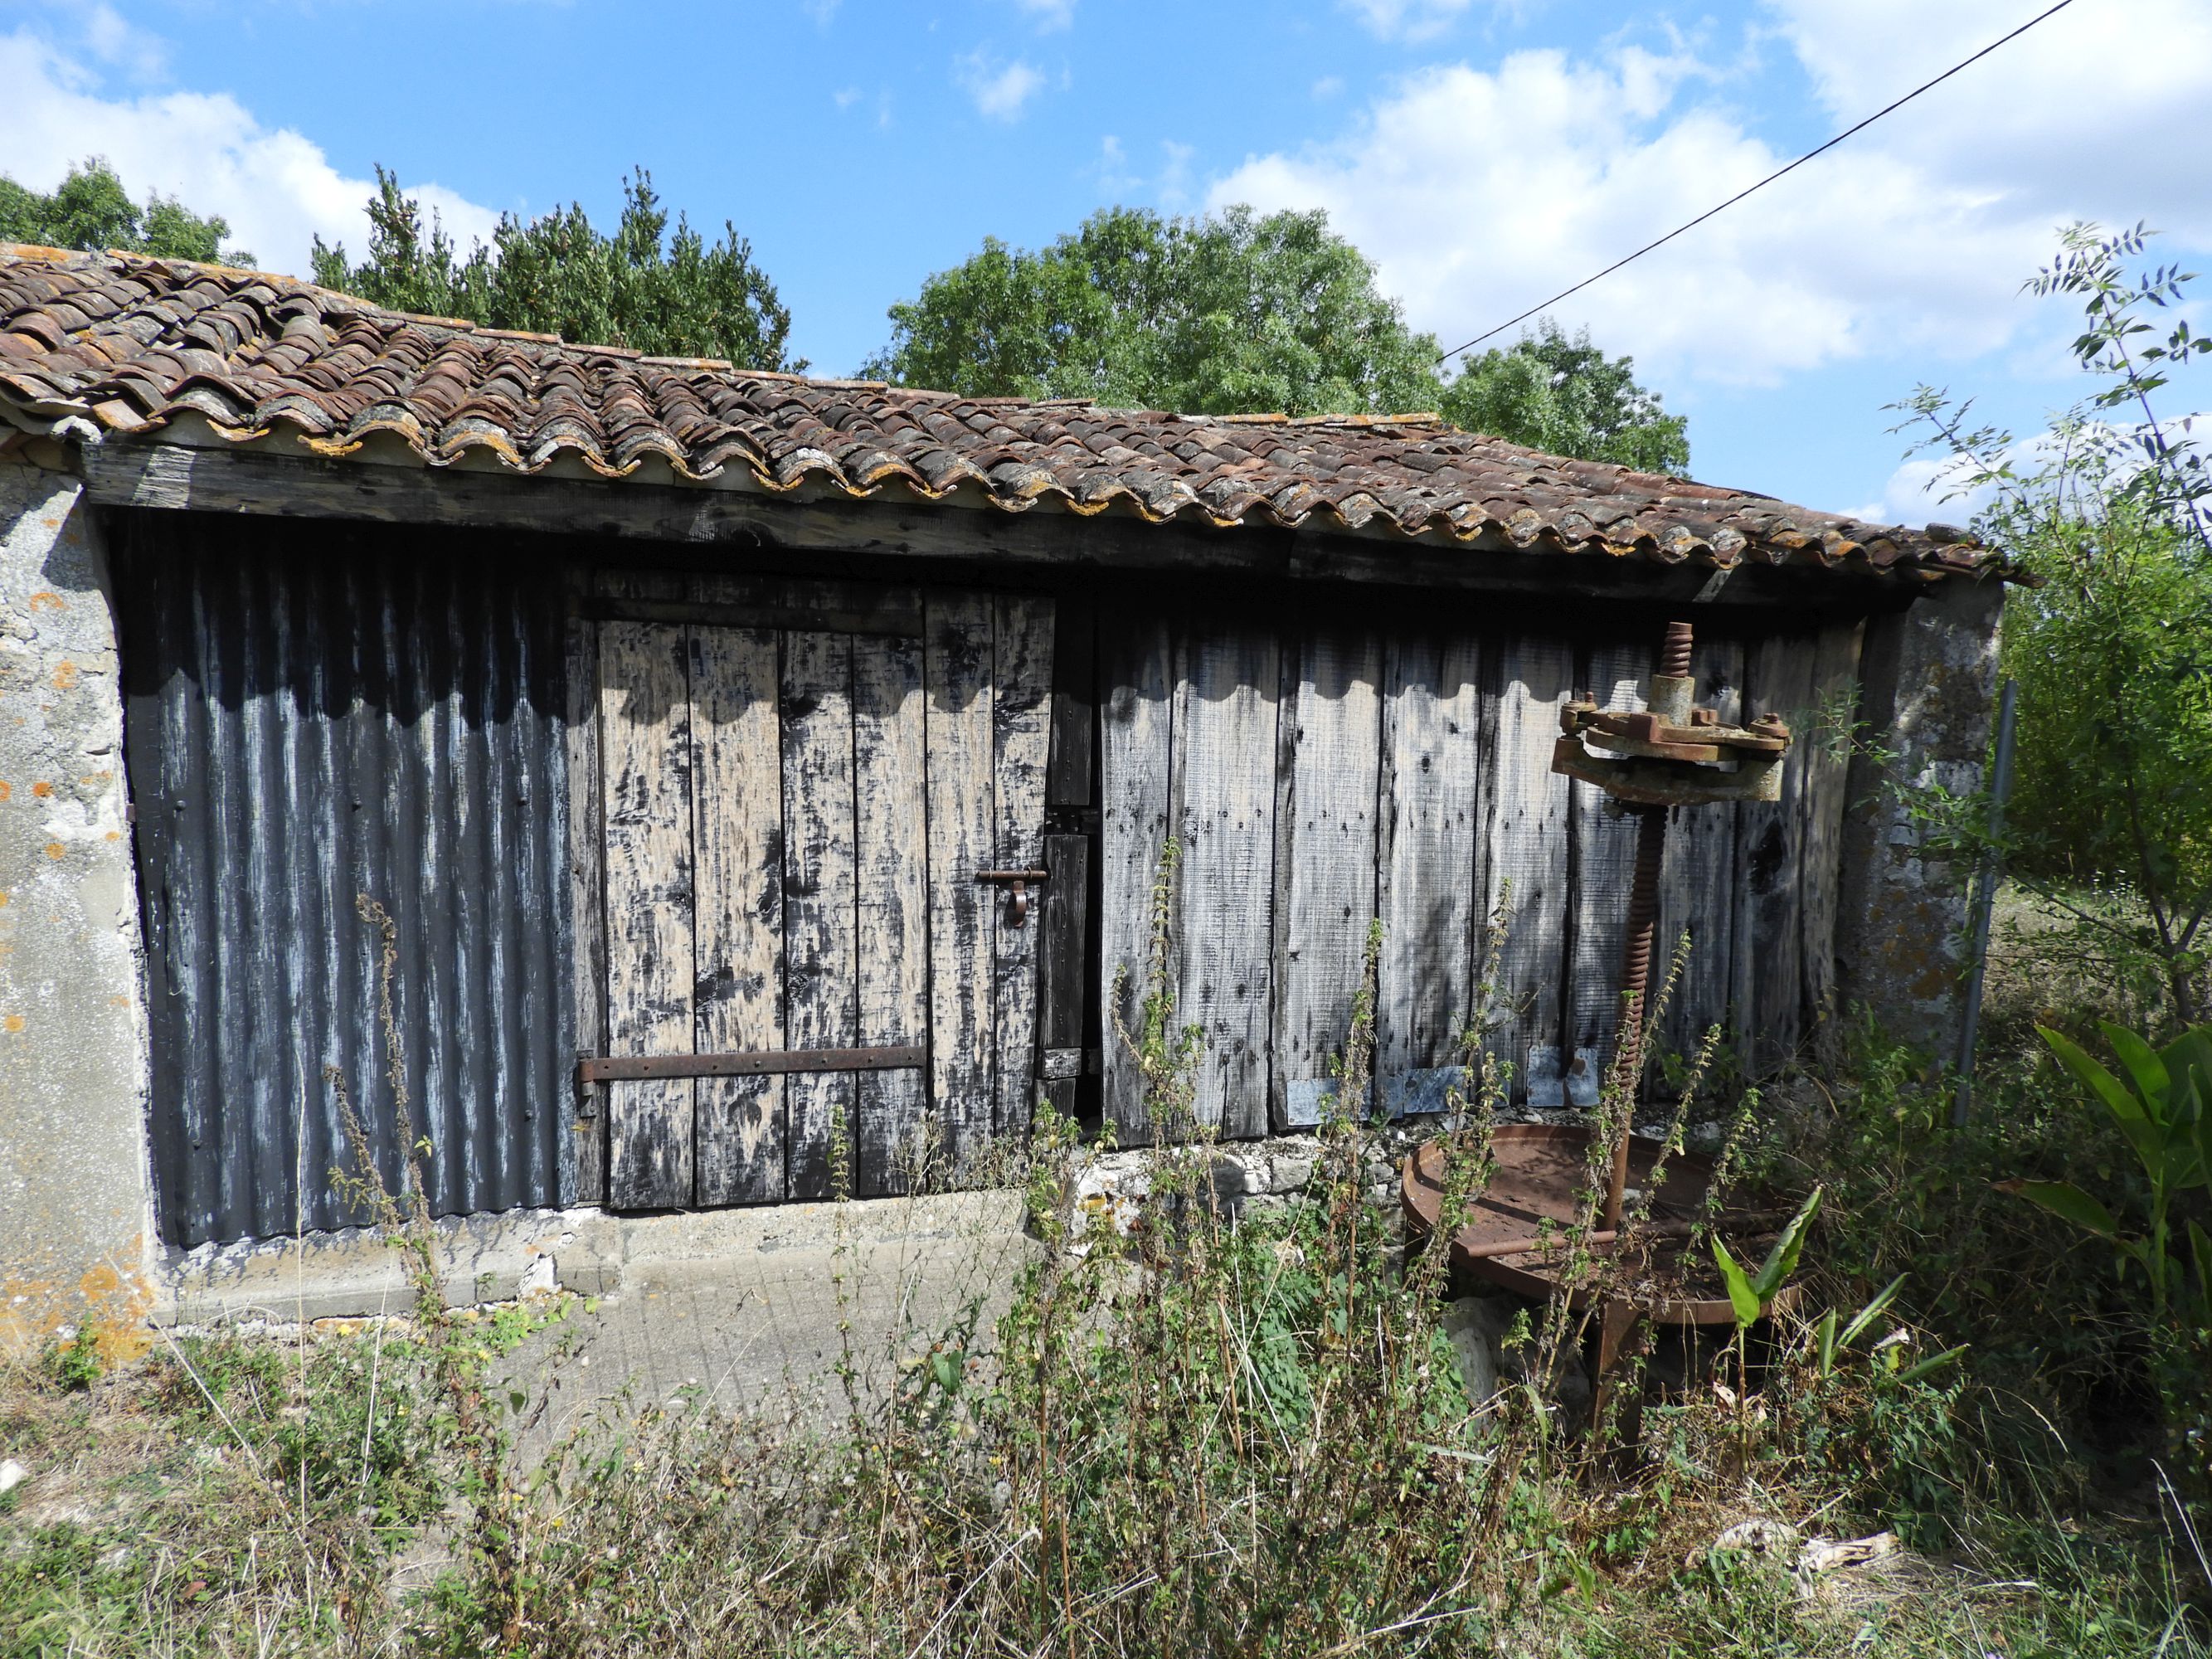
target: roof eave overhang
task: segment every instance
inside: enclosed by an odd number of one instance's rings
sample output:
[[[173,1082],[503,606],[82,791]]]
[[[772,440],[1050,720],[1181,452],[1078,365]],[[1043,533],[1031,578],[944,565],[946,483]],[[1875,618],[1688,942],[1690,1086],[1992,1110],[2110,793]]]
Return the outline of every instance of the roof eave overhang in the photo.
[[[396,433],[372,438],[342,458],[319,458],[283,433],[242,440],[187,414],[140,436],[70,423],[67,463],[101,506],[486,527],[704,546],[769,547],[985,561],[1249,573],[1366,584],[1660,600],[1796,605],[1859,611],[1887,608],[1934,586],[1977,574],[1940,568],[1829,563],[1815,548],[1784,556],[1750,548],[1725,563],[1709,555],[1668,561],[1632,547],[1516,541],[1491,528],[1463,538],[1433,530],[1408,535],[1385,519],[1359,526],[1314,519],[1295,527],[1249,520],[1225,525],[1193,515],[1158,522],[1121,503],[1088,513],[1048,495],[1014,508],[972,485],[925,497],[893,481],[862,498],[825,479],[773,489],[737,468],[701,483],[651,460],[617,480],[562,457],[523,473],[487,448],[433,464]],[[60,444],[35,443],[54,465]]]

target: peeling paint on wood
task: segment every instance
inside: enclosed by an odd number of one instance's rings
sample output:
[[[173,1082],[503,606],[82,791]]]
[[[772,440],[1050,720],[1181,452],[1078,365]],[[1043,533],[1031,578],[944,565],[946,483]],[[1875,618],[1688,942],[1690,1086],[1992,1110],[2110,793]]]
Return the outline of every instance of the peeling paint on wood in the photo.
[[[696,627],[690,629],[691,732],[694,750],[696,900],[695,1040],[696,1052],[777,1050],[786,1047],[782,803],[774,781],[781,766],[778,638],[770,629]],[[773,1201],[785,1197],[787,1152],[785,1079],[769,1077],[700,1079],[696,1083],[696,1203],[706,1206]]]
[[[784,635],[781,682],[787,1020],[789,1045],[794,1048],[857,1047],[859,967],[853,743],[853,635],[793,630]],[[858,1097],[850,1073],[817,1073],[787,1077],[787,1197],[815,1200],[854,1189],[850,1157]]]
[[[617,1054],[687,1054],[694,1046],[693,822],[690,690],[686,630],[670,625],[613,622],[601,625],[602,711],[608,958],[608,1052]],[[623,1208],[676,1206],[692,1202],[694,1085],[689,1079],[622,1082],[607,1085],[610,1129],[609,1202]]]
[[[858,1039],[864,1047],[924,1045],[927,1036],[928,902],[926,774],[926,698],[922,639],[867,638],[854,641],[854,696],[860,969]],[[927,1077],[919,1071],[866,1073],[859,1078],[859,1190],[865,1195],[904,1191],[919,1164],[926,1120]]]
[[[1050,744],[1054,607],[1049,597],[1003,594],[994,600],[993,763],[994,868],[1030,869],[1041,866],[1047,763]],[[991,902],[994,934],[994,1001],[995,1064],[995,1127],[1000,1136],[1027,1136],[1034,1103],[1039,926],[1038,896],[1031,894],[1021,925],[1013,925],[1011,901],[1000,893]]]
[[[992,1136],[994,1088],[992,998],[994,939],[990,907],[997,894],[975,880],[976,872],[991,867],[994,837],[992,605],[988,596],[933,589],[926,599],[927,725],[932,1094],[939,1146],[953,1171],[965,1170],[983,1153]]]

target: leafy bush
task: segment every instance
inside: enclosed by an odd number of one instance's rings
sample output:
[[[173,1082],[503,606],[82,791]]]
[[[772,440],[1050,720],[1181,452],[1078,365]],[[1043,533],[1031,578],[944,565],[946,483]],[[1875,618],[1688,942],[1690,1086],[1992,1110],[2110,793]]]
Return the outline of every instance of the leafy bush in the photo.
[[[2079,300],[2084,324],[2072,350],[2100,388],[2033,441],[1971,422],[1971,406],[1924,386],[1904,406],[1925,448],[1947,459],[1949,489],[1987,497],[1976,526],[2033,580],[2009,592],[2003,626],[2004,668],[2021,684],[2018,774],[2006,853],[2008,867],[2112,975],[2154,979],[2166,1026],[2191,1024],[2207,1012],[2208,916],[2212,916],[2212,479],[2189,422],[2161,415],[2158,398],[2172,376],[2212,348],[2179,314],[2158,330],[2147,319],[2183,305],[2191,276],[2171,265],[2141,268],[2142,229],[2108,236],[2081,225],[2067,231],[2059,258],[2028,284],[2036,294]]]

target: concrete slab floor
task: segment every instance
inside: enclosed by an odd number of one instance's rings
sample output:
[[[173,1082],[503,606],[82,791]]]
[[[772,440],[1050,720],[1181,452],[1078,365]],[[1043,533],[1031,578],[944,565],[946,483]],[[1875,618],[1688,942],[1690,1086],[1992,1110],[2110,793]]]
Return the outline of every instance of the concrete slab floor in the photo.
[[[503,1367],[507,1386],[547,1403],[522,1446],[527,1462],[596,1413],[606,1419],[681,1402],[690,1392],[720,1408],[828,1424],[846,1409],[837,1370],[849,1346],[858,1385],[867,1401],[883,1399],[896,1373],[898,1358],[920,1355],[976,1309],[972,1352],[982,1352],[1022,1268],[1041,1247],[1021,1229],[1019,1203],[1009,1194],[930,1208],[872,1205],[848,1218],[842,1241],[831,1228],[800,1227],[768,1246],[678,1252],[625,1261],[617,1291],[572,1304],[568,1316],[515,1351]]]

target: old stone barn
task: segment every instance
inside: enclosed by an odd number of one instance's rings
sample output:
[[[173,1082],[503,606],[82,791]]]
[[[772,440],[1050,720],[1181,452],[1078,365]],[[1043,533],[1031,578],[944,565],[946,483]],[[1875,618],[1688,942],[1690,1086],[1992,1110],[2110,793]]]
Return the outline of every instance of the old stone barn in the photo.
[[[1680,480],[1552,457],[1409,418],[1199,418],[800,379],[387,313],[283,277],[141,258],[0,247],[0,1326],[33,1336],[92,1304],[157,1312],[186,1251],[363,1220],[330,1171],[347,1160],[339,1079],[395,1183],[403,1136],[384,1071],[383,959],[429,1202],[445,1217],[532,1210],[687,1211],[898,1191],[923,1146],[951,1174],[1025,1131],[1041,1101],[1136,1139],[1149,1126],[1115,1019],[1135,1017],[1167,843],[1166,916],[1180,1017],[1205,1029],[1198,1111],[1231,1139],[1312,1122],[1344,1039],[1370,922],[1381,921],[1376,1111],[1433,1110],[1455,1067],[1502,892],[1512,895],[1491,1044],[1539,1100],[1572,1100],[1609,1044],[1632,829],[1547,766],[1567,698],[1634,699],[1668,619],[1695,622],[1699,696],[1733,716],[1777,711],[1799,732],[1778,802],[1683,811],[1672,828],[1660,927],[1695,941],[1670,1027],[1678,1043],[1718,1019],[1753,1068],[1798,1052],[1825,1010],[1865,1001],[1903,1030],[1941,1035],[1957,954],[1957,883],[1922,858],[1886,781],[1974,783],[1983,752],[1998,588],[1981,550]]]

